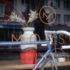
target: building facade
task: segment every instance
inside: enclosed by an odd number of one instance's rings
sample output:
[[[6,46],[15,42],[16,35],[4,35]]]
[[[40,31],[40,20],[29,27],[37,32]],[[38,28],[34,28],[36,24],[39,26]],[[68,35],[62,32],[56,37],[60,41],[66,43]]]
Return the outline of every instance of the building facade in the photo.
[[[36,1],[29,0],[31,1],[25,0],[19,0],[21,1],[17,0],[0,0],[0,20],[7,20],[9,17],[12,11],[15,11],[17,14],[22,15],[23,15],[24,12],[29,9],[37,10],[38,8],[44,5],[47,5],[48,1],[51,1],[51,5],[55,8],[56,14],[56,20],[54,24],[57,25],[57,24],[66,25],[69,27],[70,27],[70,1],[68,0],[43,0],[45,1],[39,0],[34,0]],[[37,4],[38,4],[38,5],[37,6]]]
[[[40,10],[41,7],[45,5],[49,5],[48,4],[50,1],[50,5],[55,9],[56,13],[56,19],[54,23],[51,27],[49,26],[48,25],[47,29],[56,30],[60,30],[58,29],[62,30],[66,30],[70,31],[70,0],[0,0],[0,41],[12,41],[12,34],[14,33],[17,38],[19,38],[19,37],[22,32],[21,28],[24,26],[22,24],[18,22],[12,22],[7,20],[9,20],[9,16],[10,16],[12,11],[14,11],[19,15],[23,17],[23,16],[27,18],[28,16],[27,15],[30,9],[35,10]],[[1,46],[0,48],[3,48],[5,52],[5,50],[8,50],[5,48],[10,48],[8,49],[14,48],[12,46],[8,47],[3,47]],[[39,31],[39,24],[38,27],[36,25],[36,29],[37,27]],[[39,32],[39,33],[42,32],[42,30],[41,32],[42,27]],[[4,51],[2,49],[0,51]],[[42,24],[41,26],[43,27]]]

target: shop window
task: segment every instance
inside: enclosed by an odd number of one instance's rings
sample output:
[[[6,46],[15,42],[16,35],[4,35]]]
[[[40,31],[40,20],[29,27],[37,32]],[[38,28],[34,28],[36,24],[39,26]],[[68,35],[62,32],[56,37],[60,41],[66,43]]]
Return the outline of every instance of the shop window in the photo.
[[[58,14],[56,16],[56,23],[60,24],[60,20],[61,16],[62,15]]]
[[[44,5],[48,5],[48,0],[45,0],[44,3]]]
[[[21,0],[21,2],[22,4],[27,3],[27,4],[31,2],[31,0]]]
[[[1,4],[0,5],[0,17],[4,17],[5,13],[5,5]]]
[[[26,0],[21,0],[21,3],[24,4],[24,1]]]
[[[64,21],[65,23],[70,22],[70,15],[64,15]]]
[[[52,0],[52,3],[54,4],[52,4],[54,8],[60,8],[60,1],[62,0]]]
[[[66,10],[70,10],[70,0],[64,0],[64,7]]]

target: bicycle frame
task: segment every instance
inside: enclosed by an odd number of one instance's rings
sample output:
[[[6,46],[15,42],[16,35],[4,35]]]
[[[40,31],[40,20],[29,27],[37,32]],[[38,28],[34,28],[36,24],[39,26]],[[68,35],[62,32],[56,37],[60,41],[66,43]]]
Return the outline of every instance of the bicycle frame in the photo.
[[[46,57],[52,52],[51,47],[51,46],[48,42],[48,50],[40,60],[35,66],[33,69],[34,70],[38,69],[37,68]],[[49,34],[54,34],[56,37],[56,35],[61,33],[62,34],[66,34],[64,35],[70,36],[70,33],[66,31],[62,30],[58,31],[46,31],[48,35]],[[51,56],[55,64],[54,56],[52,54]],[[55,43],[56,45],[56,40],[57,40],[55,37]],[[57,68],[55,69],[57,70]]]
[[[46,57],[47,56],[50,54],[51,51],[52,53],[51,48],[50,42],[47,43],[48,49],[48,50],[41,59],[34,67],[33,70],[36,70],[41,63]]]

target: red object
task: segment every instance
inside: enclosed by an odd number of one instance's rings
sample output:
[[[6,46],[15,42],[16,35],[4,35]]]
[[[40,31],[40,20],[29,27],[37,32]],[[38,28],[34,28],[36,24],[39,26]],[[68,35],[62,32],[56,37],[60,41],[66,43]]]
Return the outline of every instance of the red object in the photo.
[[[36,50],[30,49],[32,50],[27,50],[20,53],[20,62],[26,64],[35,64],[37,59],[37,54]]]

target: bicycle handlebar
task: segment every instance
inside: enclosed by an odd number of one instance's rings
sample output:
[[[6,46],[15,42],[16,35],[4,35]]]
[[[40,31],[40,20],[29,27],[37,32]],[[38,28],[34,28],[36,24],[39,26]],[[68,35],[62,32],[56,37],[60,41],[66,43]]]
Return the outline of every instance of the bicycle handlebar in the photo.
[[[70,32],[61,30],[56,32],[58,33],[57,34],[61,33],[62,34],[69,36],[70,36]]]
[[[70,36],[70,32],[63,30],[53,31],[49,31],[45,30],[46,33],[51,34],[56,34],[54,33],[59,34],[63,34],[69,36]]]

